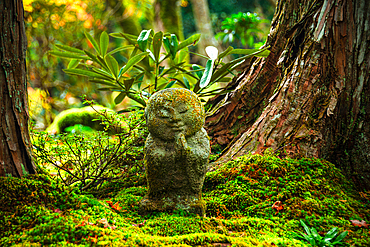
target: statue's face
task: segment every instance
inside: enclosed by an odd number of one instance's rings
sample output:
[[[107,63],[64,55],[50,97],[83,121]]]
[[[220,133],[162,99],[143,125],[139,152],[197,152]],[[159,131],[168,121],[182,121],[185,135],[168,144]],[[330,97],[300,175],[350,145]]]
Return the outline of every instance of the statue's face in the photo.
[[[185,137],[194,135],[197,132],[204,126],[204,110],[198,97],[192,92],[186,89],[172,88],[174,89],[166,89],[158,92],[149,99],[146,111],[146,119],[149,132],[154,136],[163,140],[175,140],[181,133],[185,135]]]

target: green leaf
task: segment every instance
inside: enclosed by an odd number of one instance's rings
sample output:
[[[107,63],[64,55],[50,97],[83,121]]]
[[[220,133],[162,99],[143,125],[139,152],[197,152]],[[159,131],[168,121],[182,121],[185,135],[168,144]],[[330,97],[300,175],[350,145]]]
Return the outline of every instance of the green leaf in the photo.
[[[125,39],[132,45],[136,45],[137,43],[137,36],[129,34],[121,33],[111,33],[110,36],[117,38]]]
[[[199,66],[195,64],[194,65],[193,63],[192,68],[194,72],[193,73],[197,76],[198,76],[199,79],[202,78],[203,72]]]
[[[64,69],[63,71],[67,73],[67,74],[76,75],[91,77],[101,79],[108,79],[104,76],[103,76],[100,74],[92,71],[80,69]]]
[[[100,37],[100,46],[102,58],[103,56],[104,58],[108,50],[109,41],[109,37],[107,33],[105,31],[103,32],[102,33]]]
[[[110,33],[109,35],[113,37],[122,39],[126,39],[126,37],[130,38],[132,40],[137,40],[137,37],[139,36],[136,35],[124,33]]]
[[[194,45],[199,41],[201,34],[195,34],[193,35],[179,44],[177,48],[177,52],[178,51],[188,46],[193,45]]]
[[[179,84],[183,87],[186,88],[186,87],[185,83],[181,80],[177,78],[172,78],[170,79],[175,79],[176,80],[175,84],[177,82]]]
[[[308,241],[307,237],[308,236],[302,233],[298,234],[293,232],[293,238],[299,240],[303,241],[301,240],[307,240]]]
[[[134,57],[139,50],[139,48],[135,46],[135,47],[131,54],[130,53],[130,58]]]
[[[91,53],[87,51],[84,51],[87,56],[88,54],[89,59],[90,59],[96,63],[102,66],[103,68],[103,66],[99,60],[97,58],[97,56],[96,56]]]
[[[315,240],[320,242],[322,239],[322,237],[318,234],[316,229],[315,228],[311,228],[311,233],[313,237]]]
[[[161,76],[165,68],[164,66],[159,66],[158,71],[158,76]]]
[[[98,73],[103,76],[105,76],[107,80],[113,80],[114,82],[114,78],[111,74],[104,70],[96,68],[97,67],[93,67],[92,70],[97,73]]]
[[[59,44],[55,44],[55,46],[59,49],[70,52],[84,55],[84,51],[76,48],[64,45]]]
[[[91,79],[88,81],[101,84],[114,87],[119,88],[117,85],[109,81],[101,79]]]
[[[149,37],[151,32],[151,28],[150,30],[145,30],[141,31],[141,32],[137,39],[137,42],[139,46],[139,49],[144,52],[145,50],[146,52]]]
[[[55,56],[63,58],[74,59],[81,59],[79,60],[83,59],[85,60],[88,58],[85,56],[79,55],[74,53],[64,52],[52,50],[53,51],[49,51],[48,53]]]
[[[162,45],[163,36],[163,32],[161,31],[160,31],[156,33],[153,38],[153,52],[155,59],[158,63],[159,60],[160,54],[160,49]]]
[[[165,36],[164,38],[163,36],[163,42],[166,52],[170,54],[172,59],[175,59],[177,51],[178,46],[178,42],[177,37],[175,34],[171,34],[170,37],[170,38]]]
[[[200,57],[207,59],[209,59],[209,57],[198,53],[192,52],[189,51],[189,53],[193,54]]]
[[[143,110],[144,108],[140,106],[132,106],[134,107],[129,107],[125,109],[123,109],[117,112],[119,114],[127,112],[130,112],[138,110]]]
[[[268,49],[270,47],[267,47],[254,53],[243,56],[230,62],[225,64],[214,73],[211,79],[211,81],[216,81],[224,76],[229,72],[236,67],[238,63],[240,63],[244,60],[253,56],[258,53],[260,53]]]
[[[127,93],[125,92],[121,92],[114,100],[115,104],[117,105],[122,102],[125,97],[126,97]]]
[[[225,78],[221,78],[216,81],[218,82],[229,82],[233,79],[230,77],[223,77]]]
[[[232,67],[233,63],[227,63],[225,64],[220,68],[216,70],[211,79],[212,81],[216,81],[218,80],[229,73],[229,69]]]
[[[139,62],[150,53],[146,52],[144,52],[139,54],[138,54],[133,57],[129,59],[126,65],[122,67],[119,73],[121,75],[125,73],[131,69],[135,64]]]
[[[105,58],[106,63],[108,66],[112,74],[115,78],[118,78],[119,68],[118,62],[116,60],[113,56],[109,55],[108,54]]]
[[[189,80],[185,77],[183,77],[183,81],[186,87],[186,88],[190,90],[190,85]]]
[[[164,89],[170,88],[178,81],[175,79],[170,79],[168,84],[166,85]]]
[[[233,70],[237,67],[242,63],[245,61],[243,60],[236,63],[226,64],[229,66],[223,67],[222,67],[214,73],[211,79],[211,81],[216,82],[222,81],[223,77],[230,73],[232,73],[232,69]]]
[[[270,53],[270,51],[266,49],[261,50],[257,49],[235,49],[231,51],[230,54],[248,55],[255,53],[254,56],[259,57],[267,57]]]
[[[209,59],[206,64],[205,70],[199,84],[200,88],[204,88],[208,85],[211,80],[213,70],[213,66],[214,62],[212,59]]]
[[[198,82],[194,85],[193,92],[198,93],[199,93],[200,89],[201,89],[199,85],[200,84],[200,80],[198,81],[196,81]]]
[[[160,63],[167,59],[167,58],[171,56],[171,54],[170,53],[166,53],[168,54],[164,54],[166,55],[161,57],[159,62],[157,63]]]
[[[336,227],[332,228],[329,232],[328,231],[324,237],[325,240],[327,241],[331,241],[338,233],[338,229],[339,228]]]
[[[344,232],[337,236],[337,237],[334,241],[333,245],[336,244],[337,244],[347,236],[348,232],[349,231],[344,231]]]
[[[177,69],[173,66],[171,66],[171,67],[163,72],[162,75],[163,76],[167,74],[170,74],[176,70]]]
[[[186,50],[181,50],[179,54],[178,61],[179,62],[185,62],[188,55],[188,51]]]
[[[98,54],[97,58],[100,62],[100,63],[102,66],[103,67],[108,71],[110,71],[110,70],[105,60],[99,55]]]
[[[129,92],[127,95],[127,96],[140,104],[144,106],[146,106],[146,102],[137,94],[134,94]]]
[[[78,59],[71,59],[69,63],[67,68],[70,69],[76,68],[78,65],[80,60]]]
[[[171,34],[171,55],[173,59],[175,59],[178,47],[178,40],[176,35],[175,34]]]
[[[93,46],[94,48],[98,54],[101,54],[100,49],[96,41],[89,33],[85,31],[84,33],[86,38],[88,39]]]
[[[135,83],[142,82],[144,78],[145,73],[143,72],[139,74],[135,77]]]
[[[171,54],[171,45],[169,39],[167,37],[163,37],[163,41],[164,47],[167,53],[170,54]]]
[[[228,93],[232,91],[233,90],[228,90],[225,88],[219,88],[205,92],[202,92],[197,95],[200,97],[204,97],[216,95],[220,95]]]
[[[134,82],[135,78],[130,78],[132,79],[124,80],[124,85],[126,90],[129,91]]]
[[[113,50],[106,54],[108,55],[112,55],[116,53],[124,50],[130,49],[133,47],[131,46],[122,46],[124,47],[120,47]]]
[[[137,65],[135,65],[132,67],[142,72],[148,71],[145,69],[145,68],[136,64]]]
[[[218,59],[221,59],[226,56],[230,54],[234,49],[233,47],[229,46],[226,50],[222,52],[218,55]]]
[[[122,89],[119,88],[119,89],[111,87],[105,87],[103,88],[98,88],[99,91],[111,91],[122,92]]]
[[[305,224],[303,220],[300,220],[301,225],[303,226],[305,230],[308,235],[312,235],[310,230],[306,224]]]
[[[156,59],[154,55],[151,50],[148,49],[145,51],[149,53],[149,57],[155,62],[156,62]]]

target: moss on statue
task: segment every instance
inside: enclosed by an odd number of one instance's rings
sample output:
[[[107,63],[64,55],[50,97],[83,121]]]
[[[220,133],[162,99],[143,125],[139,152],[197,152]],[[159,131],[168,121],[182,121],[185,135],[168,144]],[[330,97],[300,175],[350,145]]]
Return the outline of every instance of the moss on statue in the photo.
[[[145,157],[146,173],[149,190],[147,195],[141,202],[141,211],[144,213],[152,211],[164,211],[179,210],[200,215],[204,215],[205,209],[205,204],[201,198],[201,192],[202,188],[210,151],[210,147],[208,135],[203,128],[204,122],[204,109],[198,97],[192,92],[186,89],[165,89],[155,94],[149,99],[145,113],[147,125],[150,133],[145,144]]]
[[[46,130],[48,133],[57,134],[64,132],[67,127],[76,125],[77,124],[81,124],[85,126],[88,126],[95,130],[104,130],[104,125],[102,125],[102,116],[98,112],[104,113],[106,112],[109,117],[113,117],[116,113],[111,109],[101,106],[95,105],[94,108],[90,106],[79,108],[74,108],[63,111],[57,115],[53,122]]]

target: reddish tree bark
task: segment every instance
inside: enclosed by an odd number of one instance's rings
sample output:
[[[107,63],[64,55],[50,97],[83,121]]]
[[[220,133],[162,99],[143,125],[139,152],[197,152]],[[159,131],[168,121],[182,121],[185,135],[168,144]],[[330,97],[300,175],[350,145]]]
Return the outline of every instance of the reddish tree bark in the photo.
[[[211,101],[214,107],[206,121],[207,130],[214,143],[227,147],[218,162],[229,160],[250,152],[261,153],[267,148],[295,157],[303,156],[324,158],[336,164],[363,189],[370,189],[370,90],[369,86],[370,64],[370,6],[366,0],[307,0],[303,1],[283,0],[278,2],[270,33],[266,45],[271,45],[271,54],[266,58],[256,59],[249,68],[233,81],[234,90],[225,97],[218,97]]]
[[[24,26],[24,19],[23,4],[22,0],[2,0],[0,3],[0,58],[1,65],[0,70],[0,167],[0,176],[10,176],[22,177],[25,172],[31,173],[35,173],[35,168],[32,161],[30,149],[31,145],[28,128],[28,103],[26,81],[26,49],[27,43]]]

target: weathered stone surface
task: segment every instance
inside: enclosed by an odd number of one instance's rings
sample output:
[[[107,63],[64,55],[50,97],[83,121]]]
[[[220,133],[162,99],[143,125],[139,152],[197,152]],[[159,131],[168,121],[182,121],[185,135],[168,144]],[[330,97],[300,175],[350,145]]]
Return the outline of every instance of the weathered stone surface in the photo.
[[[203,128],[205,115],[203,107],[197,96],[192,92],[186,89],[172,88],[159,91],[150,98],[145,112],[147,125],[150,133],[145,144],[145,163],[147,180],[149,189],[147,194],[140,203],[141,212],[183,210],[187,212],[203,215],[205,210],[205,204],[201,199],[201,192],[202,188],[210,151],[209,137]]]

